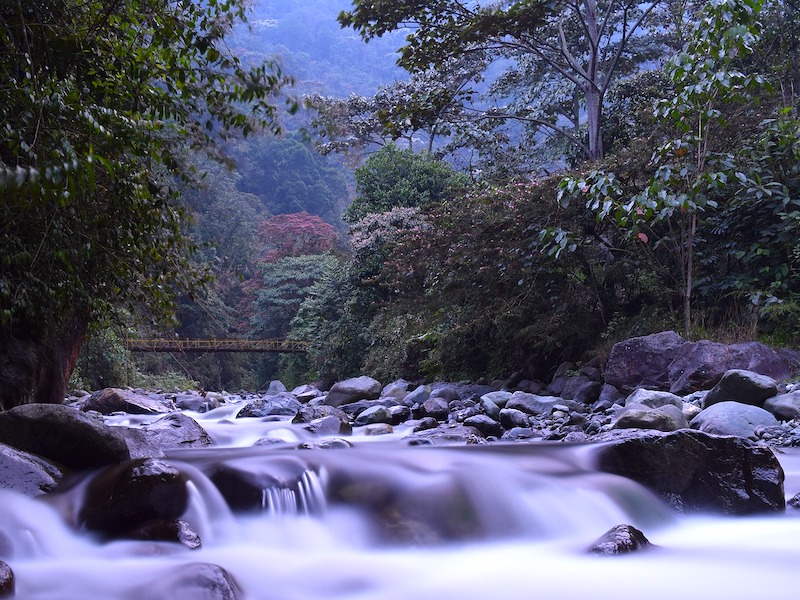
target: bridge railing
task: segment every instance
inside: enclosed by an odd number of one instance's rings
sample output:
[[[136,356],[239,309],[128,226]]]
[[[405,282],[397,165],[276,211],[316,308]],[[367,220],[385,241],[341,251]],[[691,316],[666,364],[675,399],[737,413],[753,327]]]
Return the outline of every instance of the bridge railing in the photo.
[[[130,351],[149,352],[279,352],[283,353],[298,352],[307,352],[309,341],[282,339],[209,339],[155,338],[147,339],[137,338],[126,340],[126,346]]]

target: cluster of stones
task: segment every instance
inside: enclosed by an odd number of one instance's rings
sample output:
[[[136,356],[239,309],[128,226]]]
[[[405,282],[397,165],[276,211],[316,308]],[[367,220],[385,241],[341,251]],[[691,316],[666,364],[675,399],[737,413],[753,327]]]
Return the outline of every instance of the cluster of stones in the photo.
[[[185,475],[161,459],[165,449],[210,446],[213,442],[200,425],[181,411],[205,412],[229,403],[242,404],[236,417],[289,420],[313,435],[316,441],[299,444],[298,448],[345,448],[352,445],[350,434],[381,435],[400,427],[409,445],[456,443],[481,444],[496,441],[605,442],[598,453],[598,468],[640,481],[678,510],[743,514],[784,510],[783,472],[768,445],[800,446],[800,392],[788,382],[798,370],[800,354],[774,350],[757,343],[727,345],[704,341],[691,343],[671,331],[616,343],[604,365],[599,359],[582,366],[562,365],[548,385],[526,379],[518,373],[506,381],[421,384],[397,381],[385,386],[367,376],[340,381],[327,390],[308,384],[289,391],[278,381],[260,395],[186,392],[172,394],[110,389],[71,398],[66,405],[23,405],[0,414],[0,484],[32,496],[53,492],[65,474],[98,469],[74,524],[104,539],[126,538],[177,542],[190,549],[200,547],[201,539],[181,517],[189,503]],[[215,565],[194,565],[188,580],[228,591],[222,597],[237,598],[236,584]],[[634,530],[612,531],[591,552],[616,553],[644,545]],[[143,428],[109,427],[102,418],[115,413],[162,415]],[[0,595],[13,587],[13,574],[3,560],[13,556],[13,550],[0,543]],[[230,504],[241,494],[240,481],[221,472],[215,481]],[[276,443],[267,437],[257,445]]]

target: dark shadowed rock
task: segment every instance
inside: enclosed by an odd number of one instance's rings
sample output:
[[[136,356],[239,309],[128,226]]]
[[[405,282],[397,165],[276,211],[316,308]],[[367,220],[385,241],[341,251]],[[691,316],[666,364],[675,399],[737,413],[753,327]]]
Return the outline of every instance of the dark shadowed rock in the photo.
[[[187,522],[180,520],[160,520],[149,522],[134,530],[124,533],[123,538],[148,541],[160,541],[177,543],[187,548],[192,550],[200,548],[202,544],[200,537]]]
[[[762,406],[766,400],[777,394],[777,382],[770,377],[750,371],[739,369],[733,369],[725,372],[721,379],[705,396],[702,404],[706,408],[714,404],[725,401],[738,402],[755,406]]]
[[[626,396],[615,387],[609,384],[603,384],[600,394],[596,402],[592,405],[592,409],[596,411],[606,410],[616,404],[622,405],[624,403]]]
[[[630,478],[649,488],[678,510],[689,512],[705,511],[736,515],[783,511],[785,507],[784,490],[784,472],[770,449],[757,446],[742,438],[713,436],[698,431],[683,430],[663,435],[653,432],[612,443],[598,450],[598,468],[603,471]]]
[[[763,408],[771,413],[777,418],[783,421],[788,421],[800,417],[800,390],[775,396],[765,401]]]
[[[140,594],[132,596],[150,600],[174,600],[179,599],[206,600],[239,600],[241,593],[239,586],[230,574],[224,569],[216,565],[205,563],[192,563],[183,565],[174,566],[165,571],[157,578],[142,585]]]
[[[107,388],[98,391],[91,395],[83,404],[82,411],[96,411],[102,414],[107,415],[116,412],[123,412],[131,414],[148,414],[152,415],[170,412],[171,408],[165,403],[131,391],[115,388]]]
[[[161,447],[155,441],[150,439],[144,429],[121,426],[116,426],[115,430],[119,432],[123,437],[129,449],[131,460],[142,458],[163,458],[165,454]]]
[[[771,427],[779,424],[776,418],[768,411],[759,407],[735,402],[720,402],[703,410],[691,420],[691,427],[706,433],[721,435],[729,435],[747,438],[755,438],[755,430],[759,427]]]
[[[352,426],[347,420],[343,420],[336,416],[332,415],[328,415],[314,420],[305,425],[305,429],[311,433],[317,435],[348,435],[352,434]]]
[[[798,369],[792,353],[775,350],[757,342],[751,342],[728,345],[706,340],[702,340],[694,343],[688,343],[680,348],[669,368],[670,392],[683,395],[700,390],[707,390],[713,388],[727,371],[735,369],[746,370],[768,376],[777,381],[788,379]]]
[[[89,484],[79,515],[79,523],[88,529],[113,537],[138,528],[151,521],[177,519],[184,513],[188,504],[187,478],[178,469],[158,459],[139,459],[125,464],[109,468],[97,474]]]
[[[576,392],[572,399],[576,402],[590,406],[594,405],[598,400],[605,385],[597,381],[588,381],[581,386]]]
[[[606,556],[610,556],[646,550],[650,550],[656,548],[645,536],[641,531],[630,525],[622,524],[614,527],[600,537],[587,549],[587,553]]]
[[[418,412],[418,417],[432,417],[441,420],[446,419],[449,411],[449,406],[448,402],[445,398],[438,396],[432,396],[423,402]]]
[[[0,442],[24,451],[41,456],[73,469],[89,469],[124,462],[130,459],[130,452],[122,434],[113,427],[105,425],[101,419],[92,417],[68,406],[47,404],[28,404],[0,413]]]
[[[481,414],[480,414],[469,417],[464,420],[464,424],[478,429],[485,437],[493,436],[498,438],[502,436],[504,430],[501,424],[487,415]]]
[[[0,561],[0,598],[6,598],[13,597],[15,593],[15,581],[13,572],[9,566],[4,562]]]
[[[347,404],[361,400],[373,400],[379,398],[382,388],[381,383],[370,377],[364,376],[353,378],[338,382],[332,386],[325,399],[325,403],[331,406],[339,406],[343,404]]]
[[[392,417],[387,407],[381,405],[377,405],[366,409],[358,414],[354,422],[355,426],[361,426],[379,423],[389,424],[392,420]]]
[[[53,490],[62,477],[61,471],[55,466],[38,457],[15,449],[4,444],[0,444],[0,489],[10,489],[28,496],[33,497],[47,493]]]
[[[669,367],[677,352],[687,342],[674,331],[667,331],[646,336],[633,338],[619,342],[613,346],[606,365],[604,374],[605,382],[625,393],[631,393],[635,388],[669,389]]]
[[[206,431],[193,419],[183,413],[178,412],[167,415],[144,427],[145,432],[147,437],[162,449],[181,448],[194,448],[211,446],[213,442]]]

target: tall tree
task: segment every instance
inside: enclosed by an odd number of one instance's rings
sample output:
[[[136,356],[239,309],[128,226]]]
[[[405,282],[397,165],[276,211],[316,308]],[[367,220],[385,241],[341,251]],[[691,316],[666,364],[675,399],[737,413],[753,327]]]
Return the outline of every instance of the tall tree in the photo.
[[[243,0],[197,2],[193,0],[22,0],[0,4],[0,214],[0,409],[28,402],[60,402],[88,323],[119,303],[165,308],[170,302],[173,282],[193,283],[184,258],[192,245],[181,233],[183,215],[176,190],[191,177],[185,158],[187,149],[199,149],[219,158],[214,141],[233,132],[274,127],[279,91],[288,80],[271,64],[245,68],[223,43],[225,34],[246,16]]]
[[[453,57],[467,53],[489,52],[499,59],[516,58],[521,64],[527,61],[538,67],[526,66],[528,73],[540,73],[543,69],[572,91],[574,109],[567,113],[579,119],[585,113],[586,137],[579,136],[553,114],[542,114],[527,104],[509,112],[486,113],[486,118],[497,119],[513,118],[544,127],[567,139],[581,150],[588,159],[596,160],[604,157],[601,130],[604,100],[609,87],[621,73],[630,72],[631,65],[650,58],[636,47],[651,27],[664,26],[663,22],[653,23],[653,17],[666,0],[643,2],[636,0],[616,0],[601,2],[594,0],[511,0],[491,1],[437,0],[431,3],[412,0],[354,0],[352,10],[339,13],[339,23],[357,30],[366,41],[399,29],[409,29],[405,44],[401,49],[400,65],[411,71],[423,71],[432,67],[437,68]],[[545,87],[557,85],[552,81],[544,81]]]

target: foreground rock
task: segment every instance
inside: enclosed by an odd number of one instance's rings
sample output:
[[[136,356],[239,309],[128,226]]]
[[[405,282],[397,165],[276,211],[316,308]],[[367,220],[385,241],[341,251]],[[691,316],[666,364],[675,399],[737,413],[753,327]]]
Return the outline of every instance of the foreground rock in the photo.
[[[82,410],[87,411],[95,411],[107,415],[117,412],[122,412],[130,414],[137,414],[154,415],[168,412],[171,408],[161,401],[152,399],[145,395],[128,390],[113,388],[107,388],[94,393],[83,403]]]
[[[62,478],[62,473],[57,467],[36,456],[17,450],[4,444],[0,444],[0,489],[10,489],[32,497],[51,492]]]
[[[587,553],[598,555],[609,556],[641,551],[656,548],[645,536],[641,531],[630,525],[622,524],[614,527],[600,537],[587,549]]]
[[[141,528],[150,522],[177,519],[186,511],[189,498],[185,475],[169,464],[155,459],[140,459],[116,467],[112,467],[98,474],[89,485],[79,516],[79,523],[87,529],[114,537]]]
[[[238,600],[241,596],[240,588],[231,575],[223,568],[213,564],[205,563],[191,563],[175,567],[172,567],[156,580],[149,582],[141,587],[139,594],[130,597],[146,598],[148,600],[174,600],[180,598],[203,600]]]
[[[731,435],[746,438],[755,438],[757,428],[777,426],[779,421],[767,410],[754,406],[737,402],[720,402],[705,409],[692,419],[691,424],[693,428],[707,433],[719,435]]]
[[[676,509],[685,512],[709,511],[731,515],[744,515],[785,510],[783,470],[770,449],[757,446],[742,438],[714,436],[691,430],[682,430],[669,434],[647,433],[635,438],[614,442],[600,449],[598,456],[598,468],[603,471],[627,477],[646,486]]]
[[[90,469],[123,462],[131,458],[129,449],[121,433],[114,428],[106,425],[99,419],[94,418],[68,406],[44,404],[28,404],[0,413],[0,442],[21,450],[46,458],[73,469]]]
[[[179,412],[175,412],[167,415],[144,427],[145,434],[148,439],[162,449],[207,447],[213,443],[207,432],[193,419]]]
[[[11,569],[5,562],[0,561],[0,598],[5,598],[14,596],[15,588],[15,583],[13,571]]]

